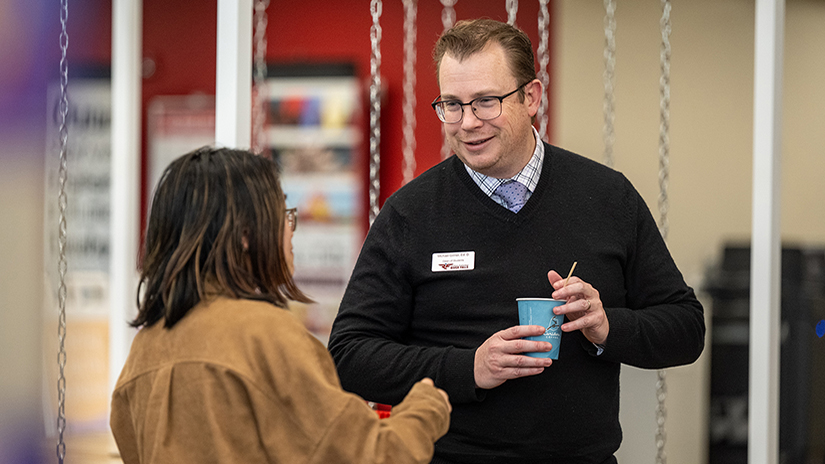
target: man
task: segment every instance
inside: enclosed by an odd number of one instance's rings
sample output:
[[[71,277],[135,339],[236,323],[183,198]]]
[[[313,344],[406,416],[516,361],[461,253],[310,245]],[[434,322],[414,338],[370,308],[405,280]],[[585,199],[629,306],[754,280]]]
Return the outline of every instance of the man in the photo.
[[[703,350],[705,328],[702,307],[676,267],[642,198],[624,176],[591,160],[541,142],[531,123],[541,98],[530,41],[522,31],[494,20],[460,22],[440,38],[434,51],[441,94],[433,104],[455,155],[419,176],[389,198],[369,231],[333,327],[329,345],[344,387],[376,402],[396,404],[417,378],[430,377],[449,394],[454,407],[450,430],[436,445],[435,463],[613,463],[622,438],[618,420],[620,363],[653,369],[694,362]],[[522,340],[543,333],[544,326],[518,326],[517,297],[549,297],[568,301],[554,312],[566,315],[558,360],[528,357],[522,353],[550,350],[550,343]],[[557,269],[565,274],[575,260],[579,264],[566,286]]]

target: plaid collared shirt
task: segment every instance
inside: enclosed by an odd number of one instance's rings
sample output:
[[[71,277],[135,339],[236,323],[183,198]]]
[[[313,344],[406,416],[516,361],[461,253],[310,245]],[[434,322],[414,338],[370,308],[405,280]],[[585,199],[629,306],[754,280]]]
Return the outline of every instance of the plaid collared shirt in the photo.
[[[536,147],[530,160],[524,168],[514,176],[510,178],[502,179],[487,176],[477,172],[465,165],[465,168],[477,185],[492,199],[501,205],[507,207],[504,199],[495,193],[496,190],[501,184],[512,181],[518,181],[527,187],[528,191],[526,195],[525,201],[529,199],[538,183],[543,163],[544,151],[544,146],[535,127],[532,127],[536,142]]]

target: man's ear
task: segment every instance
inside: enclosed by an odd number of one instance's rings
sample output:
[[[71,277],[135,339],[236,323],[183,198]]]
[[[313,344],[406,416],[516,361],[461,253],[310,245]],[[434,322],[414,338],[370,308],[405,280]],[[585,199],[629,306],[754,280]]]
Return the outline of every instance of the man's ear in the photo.
[[[529,116],[533,117],[537,114],[543,94],[543,88],[542,83],[537,79],[535,79],[524,86],[525,98],[525,102],[527,106]]]
[[[244,230],[241,241],[242,241],[242,245],[244,253],[249,251],[249,245],[248,234],[246,230]]]

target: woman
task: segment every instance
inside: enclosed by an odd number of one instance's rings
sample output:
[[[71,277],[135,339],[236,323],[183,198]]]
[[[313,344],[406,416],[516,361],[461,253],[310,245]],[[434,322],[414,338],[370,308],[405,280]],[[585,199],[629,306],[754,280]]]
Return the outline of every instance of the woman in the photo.
[[[381,420],[360,397],[342,391],[330,354],[286,308],[287,300],[310,301],[294,284],[291,239],[296,224],[294,210],[287,210],[275,163],[245,151],[205,147],[178,158],[165,170],[155,193],[147,231],[138,298],[139,314],[131,324],[139,329],[112,398],[111,427],[124,463],[426,463],[432,458],[434,441],[448,431],[450,406],[446,394],[426,378],[414,385],[403,402],[394,408],[391,418]]]

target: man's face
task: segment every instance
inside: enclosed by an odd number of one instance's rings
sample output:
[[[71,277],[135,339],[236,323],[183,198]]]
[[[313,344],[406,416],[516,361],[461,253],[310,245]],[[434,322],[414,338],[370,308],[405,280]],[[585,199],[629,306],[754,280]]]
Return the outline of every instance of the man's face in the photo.
[[[487,121],[476,118],[470,106],[465,106],[462,120],[457,123],[444,123],[446,138],[451,148],[462,161],[473,170],[492,177],[501,178],[512,177],[525,166],[531,157],[535,148],[535,139],[531,127],[531,118],[536,114],[541,96],[541,83],[535,79],[524,87],[525,95],[524,101],[520,101],[518,92],[502,100],[502,114],[498,117]],[[512,73],[503,48],[496,43],[490,43],[480,51],[460,61],[448,53],[442,58],[439,70],[439,83],[442,100],[458,100],[465,103],[482,96],[502,96],[512,91],[520,85]]]

